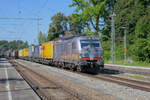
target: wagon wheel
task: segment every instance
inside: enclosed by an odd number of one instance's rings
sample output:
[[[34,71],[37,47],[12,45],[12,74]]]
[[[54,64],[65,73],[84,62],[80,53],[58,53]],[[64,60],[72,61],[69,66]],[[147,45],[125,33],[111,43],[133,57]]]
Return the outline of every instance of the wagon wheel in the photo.
[[[71,64],[70,69],[71,71],[75,71],[75,65],[73,64]]]

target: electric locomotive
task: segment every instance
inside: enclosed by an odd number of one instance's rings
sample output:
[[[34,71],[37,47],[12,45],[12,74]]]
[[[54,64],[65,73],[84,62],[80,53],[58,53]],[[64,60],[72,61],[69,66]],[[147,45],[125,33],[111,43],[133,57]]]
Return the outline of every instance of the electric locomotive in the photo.
[[[70,70],[76,70],[82,72],[88,72],[97,73],[100,71],[98,70],[103,70],[104,66],[104,60],[102,58],[103,54],[103,50],[101,42],[99,38],[98,37],[90,36],[76,36],[69,38],[65,38],[60,41],[62,42],[58,42],[54,44],[54,57],[53,57],[55,65],[60,67],[72,69]]]

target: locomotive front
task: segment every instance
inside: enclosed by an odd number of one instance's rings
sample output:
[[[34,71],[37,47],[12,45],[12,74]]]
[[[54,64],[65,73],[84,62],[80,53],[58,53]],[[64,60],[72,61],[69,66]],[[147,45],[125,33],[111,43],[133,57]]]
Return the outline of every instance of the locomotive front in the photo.
[[[98,72],[99,70],[103,70],[104,66],[104,60],[102,58],[103,54],[103,50],[101,42],[98,37],[91,37],[85,36],[87,37],[83,36],[85,37],[80,37],[78,38],[79,54],[80,64],[84,70],[88,71],[89,72]]]

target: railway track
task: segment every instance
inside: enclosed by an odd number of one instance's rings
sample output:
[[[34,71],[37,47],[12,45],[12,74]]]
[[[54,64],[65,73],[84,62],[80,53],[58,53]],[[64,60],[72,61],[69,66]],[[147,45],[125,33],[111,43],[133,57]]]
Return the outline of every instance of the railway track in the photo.
[[[92,75],[83,73],[77,73],[85,76],[86,76],[95,78],[106,81],[118,84],[124,86],[128,86],[128,87],[140,90],[148,92],[150,92],[150,83],[148,82],[139,81],[131,79],[124,78],[116,76],[109,75],[105,74]]]
[[[25,66],[14,61],[10,61],[10,63],[12,63],[16,69],[20,74],[28,83],[41,99],[42,100],[89,100],[89,99],[82,95],[78,93],[73,91],[67,87],[53,81],[37,72],[32,69]]]
[[[150,70],[144,69],[138,69],[141,67],[137,68],[133,68],[123,67],[115,66],[111,66],[105,65],[105,71],[108,72],[109,71],[111,73],[115,73],[113,72],[118,73],[126,73],[137,74],[146,76],[150,76]]]
[[[129,87],[135,89],[142,90],[143,91],[150,92],[150,83],[148,82],[139,81],[131,79],[123,78],[118,76],[114,76],[103,73],[104,74],[101,73],[97,75],[94,75],[85,73],[75,72],[76,73],[81,75],[90,77],[95,78],[109,82],[115,83],[120,85]],[[88,100],[86,99],[82,99],[83,96],[80,96],[82,100]],[[74,71],[68,70],[65,71],[72,72]],[[57,68],[56,66],[55,68]]]
[[[150,92],[150,82],[145,82],[132,79],[120,77],[118,76],[113,76],[109,74],[101,73],[97,75],[89,74],[88,73],[74,72],[81,75],[90,77],[98,79],[109,82],[115,83],[123,86],[127,86],[131,88],[140,90],[148,92]],[[118,71],[114,70],[115,72],[110,71],[112,72],[110,73],[115,73],[113,74],[118,73],[120,73]],[[73,72],[75,71],[67,70],[65,71]]]

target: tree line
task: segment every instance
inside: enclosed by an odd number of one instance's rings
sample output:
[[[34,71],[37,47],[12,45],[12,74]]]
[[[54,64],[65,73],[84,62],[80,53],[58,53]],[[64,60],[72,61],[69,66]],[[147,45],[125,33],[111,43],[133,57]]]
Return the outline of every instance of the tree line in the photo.
[[[124,50],[123,45],[124,28],[122,27],[125,27],[127,34],[127,55],[129,59],[132,59],[138,61],[146,62],[150,63],[150,1],[148,0],[72,0],[72,3],[68,6],[70,7],[74,7],[75,9],[72,13],[71,15],[67,16],[63,13],[61,12],[56,13],[52,18],[51,16],[51,24],[50,22],[49,27],[48,33],[47,35],[40,32],[38,37],[39,43],[39,44],[52,40],[59,37],[59,36],[63,36],[66,31],[70,31],[74,33],[74,35],[83,34],[92,35],[100,37],[102,41],[104,50],[104,57],[105,61],[110,59],[111,35],[111,19],[110,15],[114,13],[116,14],[115,19],[115,28],[116,38],[115,43],[116,41],[115,49],[116,59],[123,59]]]
[[[20,40],[15,41],[17,40],[11,41],[10,42],[5,40],[1,40],[0,43],[0,55],[3,55],[6,51],[11,50],[11,51],[14,50],[19,50],[24,48],[28,48],[28,42],[24,42]]]

